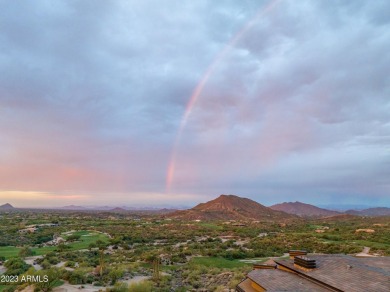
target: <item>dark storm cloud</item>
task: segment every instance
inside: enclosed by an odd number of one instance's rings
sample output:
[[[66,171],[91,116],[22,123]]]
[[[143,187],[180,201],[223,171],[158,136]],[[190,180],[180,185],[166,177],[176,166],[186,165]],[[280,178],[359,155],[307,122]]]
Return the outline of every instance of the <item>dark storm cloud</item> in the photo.
[[[0,13],[0,172],[1,190],[96,193],[99,198],[110,192],[129,193],[128,201],[137,197],[137,192],[164,192],[166,171],[175,139],[189,98],[211,64],[215,66],[192,110],[178,143],[172,193],[167,198],[174,197],[176,193],[214,196],[216,192],[234,192],[261,200],[260,193],[283,199],[298,193],[330,197],[335,194],[358,195],[368,202],[372,195],[385,201],[389,194],[390,128],[390,79],[390,33],[387,1],[357,1],[349,2],[327,1],[224,1],[217,4],[209,1],[45,1],[23,2],[4,1]],[[231,43],[241,30],[242,35]]]

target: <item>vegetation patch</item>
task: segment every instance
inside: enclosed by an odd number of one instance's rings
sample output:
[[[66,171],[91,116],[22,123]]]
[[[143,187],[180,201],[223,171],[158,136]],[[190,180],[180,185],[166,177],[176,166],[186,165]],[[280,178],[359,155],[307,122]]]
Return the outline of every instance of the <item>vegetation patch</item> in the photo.
[[[222,226],[217,224],[218,223],[206,222],[201,222],[199,223],[198,224],[198,225],[208,229],[215,230],[222,230],[223,228]]]
[[[78,240],[72,241],[64,246],[61,246],[65,249],[72,250],[76,250],[87,249],[99,242],[107,243],[109,238],[106,234],[90,231],[78,231],[71,234],[67,234],[64,238],[72,238],[72,236]],[[0,246],[0,255],[7,259],[12,258],[18,256],[22,248],[13,246]],[[58,246],[45,246],[41,247],[32,247],[33,255],[37,256],[44,255],[48,253],[58,249]]]
[[[228,260],[223,258],[215,257],[195,257],[191,259],[190,264],[199,265],[207,267],[212,267],[224,269],[229,269],[242,267],[247,266],[251,265],[250,264],[238,261],[239,260]]]
[[[13,246],[0,246],[0,256],[2,256],[6,258],[7,259],[18,256],[18,254],[20,250],[21,249]]]
[[[260,263],[272,257],[280,257],[291,249],[303,249],[309,252],[332,254],[340,253],[351,254],[361,253],[364,247],[370,247],[370,254],[390,255],[390,232],[389,217],[373,218],[352,217],[342,221],[327,219],[294,220],[281,223],[276,221],[239,221],[229,224],[224,224],[219,221],[165,220],[157,215],[140,216],[129,213],[114,214],[109,212],[65,212],[49,211],[44,213],[36,212],[2,214],[0,218],[0,261],[5,262],[7,273],[22,274],[30,273],[36,275],[51,274],[52,281],[46,285],[42,284],[39,288],[43,291],[65,283],[110,291],[173,291],[222,291],[234,288],[252,268],[252,263]],[[41,224],[44,222],[57,224],[40,227],[32,233],[19,232],[32,224]],[[373,233],[355,231],[359,229],[375,229]],[[1,286],[1,292],[8,291],[12,286]]]

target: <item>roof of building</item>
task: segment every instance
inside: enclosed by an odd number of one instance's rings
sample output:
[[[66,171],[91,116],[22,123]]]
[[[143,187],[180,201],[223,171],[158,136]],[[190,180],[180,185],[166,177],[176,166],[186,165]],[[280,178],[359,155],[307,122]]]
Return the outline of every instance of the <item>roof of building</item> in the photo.
[[[310,271],[304,271],[294,266],[293,260],[275,260],[276,263],[314,279],[342,290],[359,292],[362,291],[390,291],[390,257],[361,258],[345,255],[310,255],[310,258],[316,260],[316,264],[317,268]]]
[[[251,285],[252,281],[248,278],[245,279],[236,286],[240,289],[235,289],[239,291],[252,292],[257,292]]]
[[[330,291],[327,289],[317,285],[306,279],[296,274],[277,269],[261,269],[259,270],[253,270],[248,274],[248,278],[255,282],[261,284],[259,285],[267,290],[265,291],[298,291],[302,292],[309,291],[316,291],[320,292],[325,291]]]

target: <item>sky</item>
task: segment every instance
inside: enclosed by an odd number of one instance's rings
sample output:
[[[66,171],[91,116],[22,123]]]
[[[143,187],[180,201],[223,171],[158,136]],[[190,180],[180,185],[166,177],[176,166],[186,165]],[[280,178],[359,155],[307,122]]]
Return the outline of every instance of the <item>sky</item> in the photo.
[[[301,201],[313,204],[349,204],[390,207],[390,49],[390,1],[307,1],[283,0],[263,1],[253,0],[191,1],[49,1],[0,1],[0,204],[8,202],[18,207],[46,207],[70,205],[151,206],[189,206],[212,199],[221,194],[234,194],[252,199],[266,205],[287,201]]]

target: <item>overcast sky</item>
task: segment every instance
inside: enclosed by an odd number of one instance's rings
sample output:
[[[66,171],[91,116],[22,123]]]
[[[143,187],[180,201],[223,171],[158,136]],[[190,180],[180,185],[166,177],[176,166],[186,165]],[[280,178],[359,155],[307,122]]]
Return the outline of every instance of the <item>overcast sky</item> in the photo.
[[[0,204],[9,202],[18,207],[76,205],[121,205],[188,206],[211,199],[221,194],[235,194],[253,199],[265,205],[286,201],[300,201],[317,204],[357,204],[390,206],[390,1],[298,1],[292,0],[268,1],[248,0],[234,1],[48,1],[1,1],[0,18]]]

